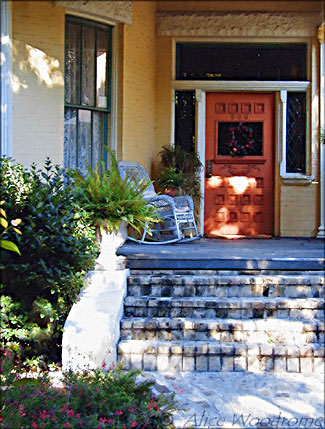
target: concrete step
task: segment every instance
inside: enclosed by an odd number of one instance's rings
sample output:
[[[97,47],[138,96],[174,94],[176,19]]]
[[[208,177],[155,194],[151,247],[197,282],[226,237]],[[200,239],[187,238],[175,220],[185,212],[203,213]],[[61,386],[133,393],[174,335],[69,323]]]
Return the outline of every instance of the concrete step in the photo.
[[[319,321],[301,320],[301,321],[277,319],[249,319],[245,320],[231,319],[204,319],[182,318],[125,318],[121,320],[121,331],[120,338],[123,340],[150,340],[183,341],[233,342],[258,343],[271,343],[305,345],[313,343],[324,344],[324,340],[325,323]]]
[[[241,371],[262,372],[266,371],[285,372],[283,371],[308,373],[313,372],[324,374],[324,364],[325,348],[317,344],[312,344],[303,346],[276,344],[248,344],[241,342],[233,343],[198,341],[179,341],[175,342],[150,340],[121,340],[118,346],[118,354],[119,360],[125,368],[137,368],[150,371],[227,371]]]
[[[325,301],[321,298],[293,298],[295,299],[285,298],[255,297],[231,298],[203,297],[186,297],[184,298],[144,296],[140,297],[127,296],[125,300],[124,313],[126,317],[168,317],[172,318],[179,317],[185,317],[203,319],[209,318],[236,319],[261,319],[272,318],[298,320],[323,320],[324,316]]]
[[[128,280],[128,295],[133,296],[182,297],[210,296],[217,297],[283,297],[302,298],[325,297],[325,281],[324,277],[321,273],[317,274],[304,273],[294,274],[272,274],[244,275],[224,273],[212,274],[208,272],[199,274],[177,274],[177,272],[163,273],[152,273],[141,272],[130,276]]]

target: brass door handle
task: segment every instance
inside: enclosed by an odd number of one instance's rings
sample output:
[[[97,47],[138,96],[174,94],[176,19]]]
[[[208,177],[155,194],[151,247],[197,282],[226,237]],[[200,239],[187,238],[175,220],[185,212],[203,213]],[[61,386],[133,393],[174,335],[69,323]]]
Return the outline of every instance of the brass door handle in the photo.
[[[212,160],[207,160],[206,163],[206,172],[205,177],[208,179],[212,177]]]

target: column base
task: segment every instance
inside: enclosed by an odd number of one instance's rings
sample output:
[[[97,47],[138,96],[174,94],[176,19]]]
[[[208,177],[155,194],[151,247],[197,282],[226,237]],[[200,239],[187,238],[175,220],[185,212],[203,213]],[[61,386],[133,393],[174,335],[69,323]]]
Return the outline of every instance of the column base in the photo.
[[[325,239],[325,226],[323,225],[321,225],[318,230],[318,232],[316,238]]]

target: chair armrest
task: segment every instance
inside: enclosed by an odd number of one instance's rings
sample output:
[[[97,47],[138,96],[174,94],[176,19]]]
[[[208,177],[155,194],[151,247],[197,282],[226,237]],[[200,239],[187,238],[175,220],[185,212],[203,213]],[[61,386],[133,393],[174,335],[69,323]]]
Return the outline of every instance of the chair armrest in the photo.
[[[174,211],[175,209],[175,205],[174,198],[171,197],[167,195],[157,195],[159,196],[148,198],[143,198],[145,199],[150,203],[156,203],[154,202],[164,201],[169,204],[172,208]]]
[[[184,196],[182,196],[174,197],[176,209],[179,206],[185,206],[185,205],[189,207],[192,212],[194,209],[194,205],[192,197],[188,195]]]

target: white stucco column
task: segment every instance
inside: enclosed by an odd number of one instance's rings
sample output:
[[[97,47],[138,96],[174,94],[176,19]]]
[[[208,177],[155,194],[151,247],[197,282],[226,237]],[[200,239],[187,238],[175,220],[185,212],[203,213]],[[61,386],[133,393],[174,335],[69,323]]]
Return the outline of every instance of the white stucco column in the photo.
[[[11,2],[5,1],[0,3],[1,34],[0,55],[0,68],[1,72],[0,79],[0,109],[1,151],[0,149],[1,156],[5,156],[9,157],[12,156],[12,89],[11,85],[12,67],[12,50],[11,27]]]
[[[318,38],[320,45],[320,129],[325,133],[325,24],[323,23],[318,30]],[[325,144],[322,144],[320,150],[320,225],[318,231],[317,238],[325,238]]]
[[[197,152],[203,167],[200,173],[200,188],[201,192],[200,213],[200,219],[199,232],[202,237],[204,234],[204,206],[205,184],[205,136],[206,114],[206,93],[200,89],[196,89],[195,95],[196,97],[196,108],[197,138]]]

